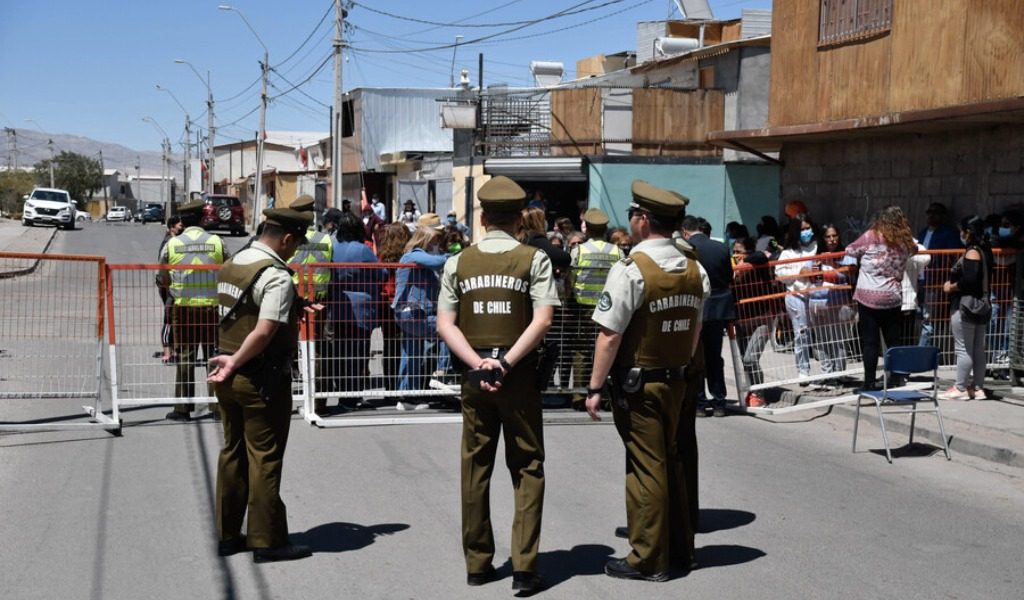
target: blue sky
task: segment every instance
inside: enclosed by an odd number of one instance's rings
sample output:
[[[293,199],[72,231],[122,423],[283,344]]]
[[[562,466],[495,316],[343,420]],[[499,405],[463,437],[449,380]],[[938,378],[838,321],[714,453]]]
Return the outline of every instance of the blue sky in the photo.
[[[151,117],[167,132],[179,153],[185,115],[169,94],[155,89],[158,84],[172,91],[194,120],[206,128],[206,85],[185,65],[173,63],[176,58],[188,60],[204,75],[210,70],[219,143],[253,137],[258,125],[260,44],[236,13],[217,10],[218,1],[41,0],[5,2],[0,30],[0,126],[79,135],[143,150],[158,150],[162,134],[142,117]],[[362,0],[350,9],[343,87],[447,87],[451,70],[452,48],[422,49],[453,44],[457,35],[463,35],[455,60],[455,73],[466,66],[475,85],[478,53],[484,52],[486,84],[530,85],[530,60],[562,61],[570,78],[578,58],[636,48],[636,21],[661,20],[670,15],[671,0],[482,0],[478,1]],[[300,83],[299,88],[272,100],[267,111],[267,130],[327,131],[333,76],[331,60],[315,73],[330,53],[333,34],[333,3],[329,0],[293,0],[286,2],[227,0],[243,13],[269,50],[272,98]],[[742,8],[771,8],[771,0],[710,0],[716,18],[737,18]],[[582,12],[547,19],[509,32],[518,25],[471,27],[537,20],[565,10]],[[507,32],[476,44],[468,41]]]

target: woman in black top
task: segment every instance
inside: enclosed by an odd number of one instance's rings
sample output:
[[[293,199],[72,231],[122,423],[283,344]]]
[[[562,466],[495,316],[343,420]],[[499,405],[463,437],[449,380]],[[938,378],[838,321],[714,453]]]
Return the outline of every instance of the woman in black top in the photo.
[[[963,309],[963,300],[972,298],[976,300],[987,300],[989,295],[989,284],[993,262],[992,252],[984,233],[984,220],[977,216],[970,216],[960,221],[960,238],[967,251],[950,271],[949,279],[943,285],[943,291],[950,295],[952,316],[950,322],[955,342],[956,364],[956,374],[955,385],[949,389],[943,397],[950,400],[987,399],[983,387],[986,367],[985,333],[990,316],[973,316]]]
[[[522,211],[522,221],[521,228],[517,235],[517,237],[521,243],[543,250],[552,263],[557,278],[570,266],[571,258],[569,253],[553,245],[546,235],[544,215],[543,211],[537,208],[527,208]]]

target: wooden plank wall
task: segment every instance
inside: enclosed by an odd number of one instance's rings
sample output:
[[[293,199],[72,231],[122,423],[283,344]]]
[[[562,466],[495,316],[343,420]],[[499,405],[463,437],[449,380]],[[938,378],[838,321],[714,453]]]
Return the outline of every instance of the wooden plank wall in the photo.
[[[553,90],[550,94],[551,118],[551,146],[552,156],[570,156],[599,154],[602,150],[602,110],[601,89],[596,88]]]
[[[724,93],[720,90],[673,90],[649,88],[634,90],[632,119],[633,135],[633,154],[641,156],[683,156],[692,157],[719,156],[722,150],[708,145],[705,140],[708,131],[724,128]]]
[[[1024,96],[1024,13],[1018,0],[893,0],[893,20],[890,34],[818,50],[819,0],[773,0],[772,72],[769,127],[819,122],[902,111],[953,106],[987,100]]]

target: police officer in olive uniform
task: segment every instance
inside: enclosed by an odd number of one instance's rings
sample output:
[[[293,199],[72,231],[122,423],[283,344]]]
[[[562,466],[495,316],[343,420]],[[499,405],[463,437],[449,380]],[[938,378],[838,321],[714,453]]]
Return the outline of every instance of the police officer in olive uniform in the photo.
[[[284,208],[263,210],[265,227],[258,241],[224,265],[218,276],[220,351],[226,353],[211,358],[209,381],[214,382],[223,417],[224,443],[218,463],[216,514],[220,556],[226,556],[252,548],[256,563],[303,558],[312,554],[308,547],[289,544],[286,510],[279,493],[283,459],[291,418],[291,364],[297,350],[302,301],[298,297],[286,262],[303,242],[313,214]],[[248,506],[248,536],[241,535],[241,526]]]
[[[216,344],[217,312],[217,272],[212,270],[173,269],[160,272],[160,284],[167,286],[173,300],[172,315],[172,337],[177,358],[176,371],[175,396],[179,398],[195,397],[194,373],[201,349],[204,359],[209,359]],[[199,225],[204,203],[200,201],[192,201],[178,208],[181,224],[186,228],[162,247],[159,263],[174,266],[199,265],[221,265],[229,256],[220,237],[207,232]],[[177,404],[165,417],[172,420],[188,421],[195,404]]]
[[[544,490],[542,417],[537,348],[550,325],[559,302],[554,285],[552,265],[545,253],[519,243],[513,236],[525,199],[525,192],[510,179],[498,175],[482,186],[478,193],[486,235],[481,241],[449,259],[443,269],[438,310],[437,330],[455,356],[463,362],[466,369],[493,369],[501,373],[501,381],[492,385],[485,381],[477,388],[470,384],[463,369],[462,400],[463,422],[461,461],[462,532],[468,585],[482,585],[497,578],[492,562],[495,549],[489,506],[490,482],[500,432],[505,431],[506,464],[512,477],[515,503],[512,538],[513,589],[526,595],[545,588],[544,580],[536,573]]]
[[[613,415],[616,428],[626,448],[626,496],[628,536],[632,550],[626,558],[609,560],[604,569],[607,575],[618,578],[666,581],[670,567],[688,569],[693,561],[693,528],[688,507],[684,460],[679,443],[686,387],[686,368],[699,341],[702,305],[710,290],[706,272],[670,238],[686,204],[677,196],[639,180],[633,182],[629,219],[634,245],[629,257],[613,265],[592,318],[600,326],[586,405],[591,417],[599,421],[598,411],[606,378],[612,376]]]
[[[333,239],[325,232],[318,231],[313,226],[306,231],[307,242],[299,247],[289,262],[293,265],[307,265],[317,263],[331,263],[333,259]],[[305,271],[305,278],[298,293],[307,299],[317,303],[327,303],[331,276],[331,268],[324,266],[312,267],[312,282],[308,280],[311,271]],[[316,318],[315,322],[314,343],[317,368],[316,373],[318,389],[326,390],[328,365],[333,363],[327,349],[331,347],[325,336],[326,319]],[[315,204],[314,199],[308,195],[301,195],[289,207],[296,211],[313,213]],[[314,401],[316,414],[326,414],[326,398],[318,398]],[[294,273],[293,280],[296,286],[300,286],[299,273]]]

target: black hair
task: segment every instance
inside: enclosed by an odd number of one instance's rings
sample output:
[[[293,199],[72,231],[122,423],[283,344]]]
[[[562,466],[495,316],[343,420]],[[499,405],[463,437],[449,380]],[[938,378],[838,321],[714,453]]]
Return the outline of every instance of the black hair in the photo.
[[[489,225],[501,228],[509,227],[515,224],[516,220],[522,216],[520,211],[489,211],[485,209],[481,213],[486,219]]]
[[[756,241],[749,237],[741,237],[734,240],[733,244],[740,243],[746,252],[751,253],[756,251]],[[732,252],[732,248],[729,248],[730,252]]]
[[[765,215],[760,218],[760,222],[756,225],[756,230],[759,236],[767,235],[775,238],[779,238],[780,229],[777,220],[773,217],[769,215]]]
[[[710,236],[712,231],[712,227],[710,223],[702,217],[698,217],[698,230],[706,236]]]
[[[698,217],[691,215],[687,215],[682,219],[680,227],[683,231],[694,232],[700,231],[700,220]]]
[[[177,215],[173,215],[168,217],[166,223],[167,228],[170,228],[180,223],[182,219]]]
[[[959,225],[960,230],[968,233],[969,237],[967,246],[977,245],[983,247],[987,245],[988,241],[984,230],[987,222],[978,215],[970,215],[960,220]]]
[[[363,243],[366,239],[366,234],[365,229],[360,219],[350,212],[344,212],[338,220],[336,232],[336,239],[340,241],[349,242],[353,241]]]
[[[807,222],[811,227],[816,241],[818,237],[818,230],[810,216],[801,212],[788,222],[786,232],[784,243],[784,248],[795,250],[799,250],[801,245],[800,236],[803,222]]]
[[[840,228],[837,224],[830,222],[822,225],[819,231],[819,240],[820,244],[819,249],[820,252],[826,252],[824,244],[824,240],[825,232],[829,229],[834,229],[839,236],[838,245],[836,249],[830,252],[840,252],[845,251],[845,246],[842,242],[841,235],[842,230]]]
[[[199,214],[195,212],[189,211],[180,213],[180,220],[181,224],[185,227],[189,227],[198,226],[201,218]]]

